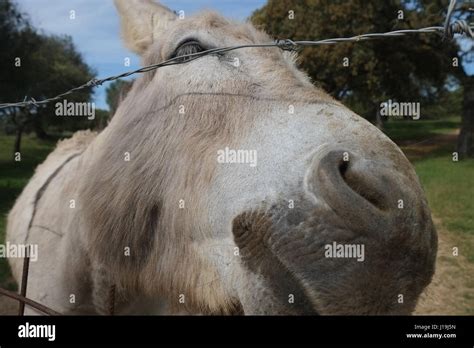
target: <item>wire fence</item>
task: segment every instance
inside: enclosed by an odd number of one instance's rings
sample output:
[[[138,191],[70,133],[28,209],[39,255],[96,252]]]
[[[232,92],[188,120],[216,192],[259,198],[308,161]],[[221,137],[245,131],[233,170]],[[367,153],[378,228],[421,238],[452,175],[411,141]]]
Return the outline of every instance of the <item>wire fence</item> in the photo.
[[[459,34],[464,35],[469,38],[474,38],[474,26],[470,26],[465,20],[457,20],[451,23],[451,18],[456,6],[456,0],[451,0],[447,10],[447,14],[444,26],[435,26],[416,29],[410,29],[398,30],[381,33],[371,33],[358,35],[350,37],[335,38],[312,41],[294,41],[290,39],[281,39],[271,43],[242,45],[210,49],[200,52],[174,57],[159,63],[147,66],[131,71],[101,79],[92,79],[85,83],[69,90],[54,97],[48,98],[38,101],[33,98],[25,97],[23,101],[11,103],[0,103],[0,109],[15,107],[23,107],[32,106],[37,107],[63,98],[77,91],[101,85],[106,82],[113,81],[133,75],[147,72],[171,65],[185,64],[208,55],[218,55],[235,50],[247,48],[253,48],[278,47],[284,50],[296,50],[296,48],[324,45],[328,45],[346,42],[356,42],[384,38],[390,38],[422,33],[439,33],[443,35],[444,39],[453,39],[455,34]]]
[[[30,254],[31,253],[27,252],[23,260],[23,265],[21,279],[20,290],[20,294],[0,287],[0,295],[2,295],[18,301],[19,305],[18,312],[18,316],[23,316],[25,311],[25,305],[29,306],[35,310],[43,314],[51,316],[60,316],[64,314],[56,311],[51,308],[31,299],[26,296],[28,281],[29,270],[30,260]],[[109,289],[108,294],[107,303],[107,315],[115,315],[115,309],[116,286],[112,285]]]
[[[15,293],[15,292],[0,288],[0,294],[18,301],[19,304],[18,315],[23,317],[26,304],[30,306],[36,310],[44,314],[53,316],[54,315],[60,315],[62,314],[44,305],[37,302],[26,297],[29,270],[30,260],[30,254],[28,251],[23,261],[23,266],[21,279],[20,290],[20,294]]]

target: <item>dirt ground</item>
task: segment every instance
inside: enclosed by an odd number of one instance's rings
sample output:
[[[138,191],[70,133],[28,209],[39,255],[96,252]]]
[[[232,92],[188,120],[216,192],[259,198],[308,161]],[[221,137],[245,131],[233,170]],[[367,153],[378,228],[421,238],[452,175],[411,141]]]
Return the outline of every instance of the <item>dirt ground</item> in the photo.
[[[449,315],[470,315],[474,314],[473,302],[474,296],[474,265],[467,261],[463,255],[453,256],[453,248],[459,248],[463,240],[458,240],[444,228],[441,226],[441,222],[435,218],[434,220],[437,228],[439,243],[435,274],[432,282],[427,288],[420,298],[415,314],[426,315],[444,314]]]
[[[423,158],[430,153],[438,149],[446,146],[451,144],[455,144],[459,134],[459,130],[455,130],[448,134],[441,134],[419,142],[407,141],[396,142],[400,147],[409,160],[413,163],[415,161]]]
[[[17,301],[8,298],[4,296],[0,295],[0,315],[16,315],[18,312],[18,305]]]

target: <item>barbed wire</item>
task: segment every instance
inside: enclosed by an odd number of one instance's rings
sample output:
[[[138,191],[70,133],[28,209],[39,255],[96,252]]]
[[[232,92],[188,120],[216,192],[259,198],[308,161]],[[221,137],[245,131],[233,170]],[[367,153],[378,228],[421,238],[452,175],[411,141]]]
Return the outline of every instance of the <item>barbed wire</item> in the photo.
[[[428,33],[442,33],[444,39],[453,39],[455,34],[463,34],[472,39],[474,38],[474,27],[470,26],[465,20],[457,20],[451,23],[451,18],[455,8],[456,0],[451,0],[448,9],[444,26],[435,26],[416,29],[408,29],[398,30],[380,33],[370,33],[346,37],[326,39],[314,41],[305,40],[301,41],[294,41],[290,39],[283,39],[277,40],[271,43],[261,44],[250,44],[216,48],[171,58],[160,63],[150,65],[131,71],[101,79],[94,78],[83,84],[58,95],[54,97],[48,98],[38,101],[33,98],[29,98],[25,97],[23,101],[12,103],[0,103],[0,109],[13,107],[40,106],[60,99],[77,91],[102,85],[103,83],[113,81],[133,75],[147,72],[167,66],[173,65],[184,64],[208,55],[218,55],[235,50],[246,48],[255,48],[278,47],[284,50],[288,50],[293,51],[300,47],[304,47],[335,44],[345,42],[357,42],[389,37],[398,37],[411,34]]]

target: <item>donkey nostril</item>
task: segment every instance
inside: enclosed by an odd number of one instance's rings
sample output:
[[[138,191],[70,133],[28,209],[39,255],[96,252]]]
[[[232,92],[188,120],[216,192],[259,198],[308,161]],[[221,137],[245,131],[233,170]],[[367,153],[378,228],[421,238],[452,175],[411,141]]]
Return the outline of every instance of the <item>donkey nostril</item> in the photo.
[[[385,229],[390,220],[398,213],[392,201],[402,195],[399,178],[391,172],[390,168],[379,162],[342,149],[333,149],[315,154],[306,180],[307,189],[317,197],[318,201],[323,202],[345,221],[351,221],[351,228],[365,233],[369,231]]]
[[[345,176],[345,174],[349,166],[349,161],[344,161],[344,160],[340,163],[339,167],[339,171],[342,177],[344,178]]]
[[[376,157],[365,156],[342,149],[325,149],[314,154],[305,179],[305,188],[313,194],[321,207],[329,208],[347,224],[351,230],[363,233],[374,231],[400,230],[395,226],[390,225],[404,213],[399,209],[399,203],[402,198],[405,206],[416,206],[419,202],[416,193],[410,192],[406,187],[411,184],[408,178],[394,171],[392,164]]]
[[[384,210],[388,209],[386,198],[380,187],[376,187],[375,183],[370,179],[371,175],[367,171],[360,168],[354,163],[358,160],[344,160],[339,163],[339,172],[343,180],[349,188],[374,206],[380,210]]]

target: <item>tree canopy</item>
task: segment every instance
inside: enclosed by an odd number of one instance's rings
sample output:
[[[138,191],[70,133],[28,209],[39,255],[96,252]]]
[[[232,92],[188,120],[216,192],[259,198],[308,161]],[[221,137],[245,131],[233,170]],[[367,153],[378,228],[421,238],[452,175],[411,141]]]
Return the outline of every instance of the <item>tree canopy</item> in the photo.
[[[456,55],[455,44],[444,42],[439,35],[427,34],[418,34],[406,37],[390,38],[352,43],[341,43],[304,49],[300,56],[300,65],[317,83],[334,96],[345,101],[365,117],[373,119],[380,102],[388,99],[408,101],[432,101],[445,91],[447,77],[453,71],[452,60]],[[282,0],[269,0],[265,6],[254,13],[251,18],[252,22],[278,38],[290,38],[296,40],[311,40],[352,36],[367,33],[384,32],[394,30],[439,25],[443,23],[445,5],[444,1],[419,1],[387,0],[382,3],[377,0],[304,0],[300,1]]]
[[[25,97],[39,100],[57,95],[94,77],[95,73],[85,62],[83,58],[74,45],[71,38],[67,36],[47,35],[34,29],[28,19],[11,0],[3,0],[0,4],[0,39],[3,49],[0,50],[0,103],[22,101]],[[44,136],[49,128],[54,127],[57,131],[72,130],[89,127],[87,118],[69,117],[56,117],[54,112],[55,102],[35,108],[10,108],[6,110],[0,110],[0,114],[9,120],[8,124],[12,125],[21,130],[34,129],[39,136]],[[90,101],[93,91],[89,89],[77,92],[67,97],[67,101],[80,102],[86,102]]]

